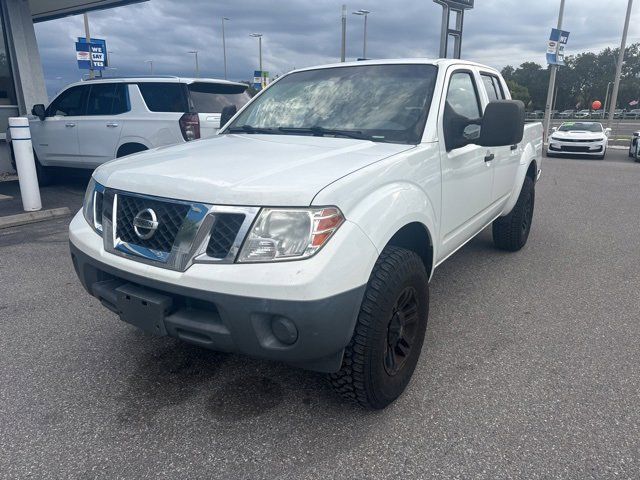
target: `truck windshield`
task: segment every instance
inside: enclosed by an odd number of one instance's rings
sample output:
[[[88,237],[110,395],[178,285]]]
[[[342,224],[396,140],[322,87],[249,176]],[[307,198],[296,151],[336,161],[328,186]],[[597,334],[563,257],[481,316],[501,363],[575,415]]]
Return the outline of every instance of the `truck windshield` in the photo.
[[[420,143],[422,134],[432,99],[438,67],[421,64],[386,64],[328,68],[294,73],[283,78],[267,90],[243,111],[225,133],[243,132],[288,135],[305,135],[347,137],[383,142],[414,144]]]
[[[602,132],[604,127],[599,123],[574,122],[566,123],[560,126],[559,131],[581,131],[598,132]]]

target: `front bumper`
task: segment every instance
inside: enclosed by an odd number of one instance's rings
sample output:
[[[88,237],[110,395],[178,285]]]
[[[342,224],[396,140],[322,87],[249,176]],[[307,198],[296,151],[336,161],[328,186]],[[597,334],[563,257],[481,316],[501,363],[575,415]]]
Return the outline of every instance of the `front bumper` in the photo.
[[[218,351],[239,353],[261,358],[285,362],[306,369],[330,373],[340,369],[344,349],[351,339],[364,291],[364,286],[324,299],[312,301],[294,301],[266,299],[224,294],[172,285],[119,270],[94,260],[70,243],[71,256],[75,270],[84,288],[104,305],[125,320],[144,330],[157,335],[174,337],[193,344]],[[132,307],[127,304],[137,300],[138,304]]]
[[[550,139],[548,149],[548,153],[555,155],[580,156],[601,156],[606,152],[607,142],[605,141],[591,142],[566,142],[566,141]]]
[[[70,246],[74,267],[85,289],[124,320],[155,334],[172,336],[213,350],[239,353],[261,358],[280,361],[311,370],[333,372],[340,368],[344,349],[351,339],[367,281],[379,253],[357,225],[346,222],[321,252],[307,260],[277,263],[212,265],[194,264],[183,273],[141,263],[105,252],[101,237],[90,228],[80,212],[70,224]],[[128,294],[136,305],[125,302]]]

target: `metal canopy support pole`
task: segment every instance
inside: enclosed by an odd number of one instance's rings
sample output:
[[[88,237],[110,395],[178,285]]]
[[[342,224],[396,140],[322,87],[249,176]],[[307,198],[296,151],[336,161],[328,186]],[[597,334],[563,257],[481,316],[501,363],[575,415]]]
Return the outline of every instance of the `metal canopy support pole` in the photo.
[[[550,65],[550,77],[548,89],[543,127],[543,141],[548,142],[549,131],[551,120],[551,114],[553,98],[556,80],[557,71],[558,65]],[[560,8],[557,27],[558,31],[562,29],[563,18],[564,14],[565,0],[561,0]]]

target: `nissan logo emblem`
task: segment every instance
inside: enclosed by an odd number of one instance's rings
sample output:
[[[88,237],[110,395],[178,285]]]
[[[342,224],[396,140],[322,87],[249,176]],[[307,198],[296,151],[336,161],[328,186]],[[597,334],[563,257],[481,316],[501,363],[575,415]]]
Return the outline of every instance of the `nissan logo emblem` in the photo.
[[[158,228],[157,216],[154,210],[150,208],[147,208],[137,213],[133,220],[133,227],[136,234],[140,239],[145,240],[150,239],[154,235]]]

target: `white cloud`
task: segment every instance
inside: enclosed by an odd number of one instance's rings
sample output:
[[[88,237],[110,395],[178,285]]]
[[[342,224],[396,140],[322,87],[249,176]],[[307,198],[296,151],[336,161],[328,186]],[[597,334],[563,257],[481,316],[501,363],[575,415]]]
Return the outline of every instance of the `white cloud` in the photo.
[[[266,2],[259,0],[151,0],[144,3],[90,14],[92,36],[106,39],[117,75],[137,75],[149,73],[146,60],[154,60],[154,74],[193,75],[194,61],[188,50],[198,50],[202,75],[221,77],[223,72],[220,20],[223,15],[231,18],[226,27],[229,78],[244,80],[251,78],[258,64],[257,40],[249,37],[249,32],[263,33],[264,68],[274,74],[281,74],[292,68],[336,61],[339,57],[341,0],[286,0],[278,2]],[[463,57],[499,67],[509,64],[517,65],[525,61],[535,61],[542,64],[549,31],[556,22],[560,0],[477,0],[475,9],[466,13]],[[378,58],[437,55],[440,30],[441,7],[427,0],[359,0],[349,6],[349,11],[360,8],[370,9],[368,56]],[[567,0],[564,29],[571,31],[568,54],[619,46],[627,0]],[[50,92],[82,76],[75,63],[74,40],[84,34],[82,16],[76,16],[38,24],[36,30]],[[362,54],[362,17],[348,16],[348,56],[353,59]],[[632,22],[629,43],[640,40],[640,22]]]

